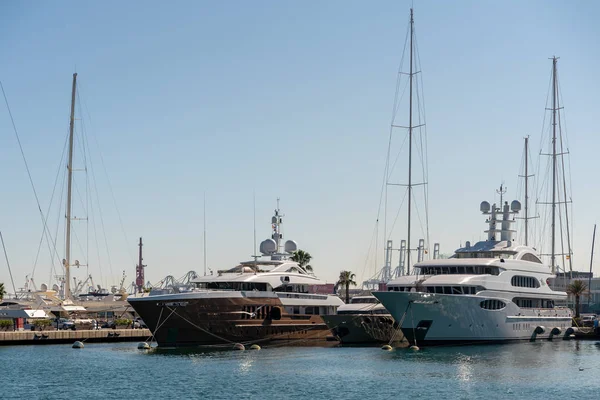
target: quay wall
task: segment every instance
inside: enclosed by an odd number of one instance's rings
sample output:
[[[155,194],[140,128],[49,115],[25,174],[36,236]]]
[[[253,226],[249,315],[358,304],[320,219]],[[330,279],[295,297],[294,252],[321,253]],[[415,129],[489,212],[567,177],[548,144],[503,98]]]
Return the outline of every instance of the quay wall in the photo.
[[[85,343],[140,341],[149,341],[152,335],[149,329],[102,329],[100,330],[81,330],[31,331],[0,331],[0,345],[58,344],[71,343],[77,341],[81,341]]]

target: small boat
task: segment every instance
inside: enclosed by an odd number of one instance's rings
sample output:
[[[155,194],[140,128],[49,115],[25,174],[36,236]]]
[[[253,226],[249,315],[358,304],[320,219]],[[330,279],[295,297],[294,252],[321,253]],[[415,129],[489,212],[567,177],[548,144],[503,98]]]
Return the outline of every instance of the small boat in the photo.
[[[333,335],[343,344],[351,344],[360,345],[377,344],[393,342],[401,342],[404,337],[391,315],[379,301],[375,296],[370,295],[368,296],[354,296],[349,303],[338,307],[336,315],[324,315],[323,318]]]

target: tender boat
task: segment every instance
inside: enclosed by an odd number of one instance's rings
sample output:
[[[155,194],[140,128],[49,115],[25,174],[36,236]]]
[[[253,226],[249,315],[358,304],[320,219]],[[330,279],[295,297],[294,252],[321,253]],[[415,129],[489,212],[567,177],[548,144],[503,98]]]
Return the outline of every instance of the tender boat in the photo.
[[[459,248],[451,258],[419,262],[414,265],[414,275],[403,276],[388,283],[388,292],[373,292],[398,323],[406,337],[412,343],[423,345],[502,342],[566,336],[571,325],[572,313],[570,309],[554,306],[567,298],[567,293],[553,290],[547,285],[554,276],[549,265],[543,264],[540,257],[533,248],[515,243],[512,238],[514,231],[509,229],[521,207],[519,201],[512,201],[510,208],[507,202],[500,209],[485,202],[481,202],[481,212],[488,217],[488,239],[472,245],[467,241],[465,247]]]
[[[339,340],[341,344],[369,345],[367,344],[389,343],[390,341],[399,342],[404,338],[402,333],[390,314],[375,296],[370,295],[368,296],[356,296],[351,299],[349,303],[338,307],[336,315],[324,315],[323,319],[331,331],[335,338]]]
[[[173,347],[246,344],[271,342],[305,344],[323,343],[330,333],[321,315],[332,314],[344,303],[338,296],[331,294],[313,294],[310,290],[325,283],[289,258],[297,248],[295,241],[287,240],[282,251],[280,244],[283,238],[280,230],[282,221],[280,210],[276,209],[272,221],[273,237],[261,243],[260,250],[266,259],[256,258],[214,275],[202,276],[191,281],[193,287],[185,292],[169,293],[158,291],[130,296],[127,300],[149,327],[160,347]]]

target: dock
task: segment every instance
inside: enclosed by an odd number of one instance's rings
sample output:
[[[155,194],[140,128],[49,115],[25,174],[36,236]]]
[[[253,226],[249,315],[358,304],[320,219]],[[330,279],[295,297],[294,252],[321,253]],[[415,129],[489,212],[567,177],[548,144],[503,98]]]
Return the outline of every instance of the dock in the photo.
[[[134,341],[149,341],[152,335],[149,329],[101,329],[99,330],[59,330],[37,331],[8,331],[4,332],[0,331],[0,346],[5,345],[20,345],[43,344],[59,344],[72,343],[76,341],[87,343],[121,342]]]

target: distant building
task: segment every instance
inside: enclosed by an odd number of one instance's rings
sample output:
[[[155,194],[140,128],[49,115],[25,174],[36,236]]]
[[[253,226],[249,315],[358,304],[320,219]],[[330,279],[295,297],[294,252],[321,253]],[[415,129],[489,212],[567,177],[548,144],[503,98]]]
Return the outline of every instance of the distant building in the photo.
[[[309,293],[318,294],[334,294],[335,292],[335,284],[332,283],[330,284],[309,285],[308,287],[308,291]]]
[[[588,291],[584,295],[580,296],[581,312],[586,313],[600,313],[600,277],[593,278],[593,273],[577,271],[571,271],[573,272],[557,273],[555,278],[550,278],[548,284],[554,290],[563,291],[567,291],[568,286],[575,280],[580,280],[588,287]],[[566,304],[561,304],[564,306],[575,307],[575,297],[569,294]]]

